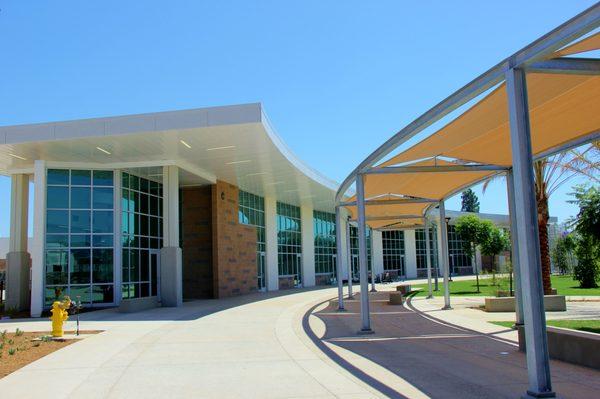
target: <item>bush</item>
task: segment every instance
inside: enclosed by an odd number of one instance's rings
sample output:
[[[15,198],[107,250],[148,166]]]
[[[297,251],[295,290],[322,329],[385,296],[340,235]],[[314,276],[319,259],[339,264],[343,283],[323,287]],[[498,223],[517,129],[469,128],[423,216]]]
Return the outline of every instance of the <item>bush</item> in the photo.
[[[597,281],[600,279],[600,266],[598,248],[590,237],[580,237],[576,250],[577,264],[573,269],[573,273],[575,280],[579,281],[581,288],[594,288],[598,287]]]
[[[573,250],[575,247],[575,241],[572,234],[566,234],[557,238],[555,245],[551,252],[552,261],[561,274],[570,274],[573,269],[575,263],[573,258],[574,258]]]

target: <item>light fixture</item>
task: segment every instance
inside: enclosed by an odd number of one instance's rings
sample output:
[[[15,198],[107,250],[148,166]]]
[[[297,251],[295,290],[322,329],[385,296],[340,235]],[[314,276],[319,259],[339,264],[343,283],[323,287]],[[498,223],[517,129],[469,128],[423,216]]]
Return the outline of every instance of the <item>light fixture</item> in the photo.
[[[27,160],[27,159],[23,157],[12,153],[8,153],[9,156],[22,160]]]
[[[180,138],[180,143],[182,144],[189,149],[193,148],[185,141],[181,139]]]
[[[289,190],[285,190],[286,193],[298,192],[301,190],[297,189],[293,189]]]
[[[268,173],[266,172],[255,172],[257,173],[252,173],[245,175],[245,177],[256,176],[262,175],[266,175]]]
[[[266,184],[269,185],[276,185],[283,184],[286,182],[282,181],[276,181],[278,182],[273,182]]]
[[[98,146],[97,145],[96,149],[108,155],[111,155],[111,152],[110,152],[105,149]]]
[[[214,151],[219,150],[232,149],[236,148],[236,147],[232,145],[230,146],[224,146],[211,148],[207,148],[206,151]]]
[[[233,165],[237,164],[248,163],[252,161],[250,160],[241,160],[237,161],[233,161],[225,163],[228,165]]]
[[[148,177],[161,177],[164,175],[162,174],[148,174]]]

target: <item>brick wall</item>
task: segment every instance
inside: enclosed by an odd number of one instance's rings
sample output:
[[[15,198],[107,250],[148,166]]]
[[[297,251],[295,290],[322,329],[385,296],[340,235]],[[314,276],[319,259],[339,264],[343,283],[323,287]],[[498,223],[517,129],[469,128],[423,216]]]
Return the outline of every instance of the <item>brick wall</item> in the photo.
[[[212,253],[213,275],[213,291],[214,297],[218,298],[246,294],[257,290],[256,241],[256,229],[251,226],[239,224],[238,219],[239,192],[236,186],[218,180],[212,187]]]
[[[196,187],[182,188],[181,193],[182,262],[183,294],[184,299],[190,299],[213,298],[212,233],[212,190],[210,185],[205,187]]]

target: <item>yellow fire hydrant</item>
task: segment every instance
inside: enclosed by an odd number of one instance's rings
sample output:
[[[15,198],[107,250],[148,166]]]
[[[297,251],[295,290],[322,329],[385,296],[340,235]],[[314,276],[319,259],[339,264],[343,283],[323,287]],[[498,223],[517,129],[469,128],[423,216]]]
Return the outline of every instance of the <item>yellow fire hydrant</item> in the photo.
[[[63,301],[56,301],[53,303],[51,311],[52,315],[50,319],[52,322],[52,337],[63,337],[63,325],[66,320],[68,320],[68,314],[67,310],[70,306],[71,303],[70,298],[66,297]]]

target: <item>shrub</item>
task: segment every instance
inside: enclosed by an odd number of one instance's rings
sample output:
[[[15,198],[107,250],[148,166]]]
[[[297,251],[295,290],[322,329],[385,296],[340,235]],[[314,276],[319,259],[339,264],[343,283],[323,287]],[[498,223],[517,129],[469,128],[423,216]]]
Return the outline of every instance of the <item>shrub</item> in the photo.
[[[577,245],[576,254],[578,262],[574,267],[573,272],[574,277],[580,284],[580,288],[594,288],[598,287],[597,281],[600,279],[600,267],[598,246],[594,244],[593,240],[589,237],[581,237]]]

